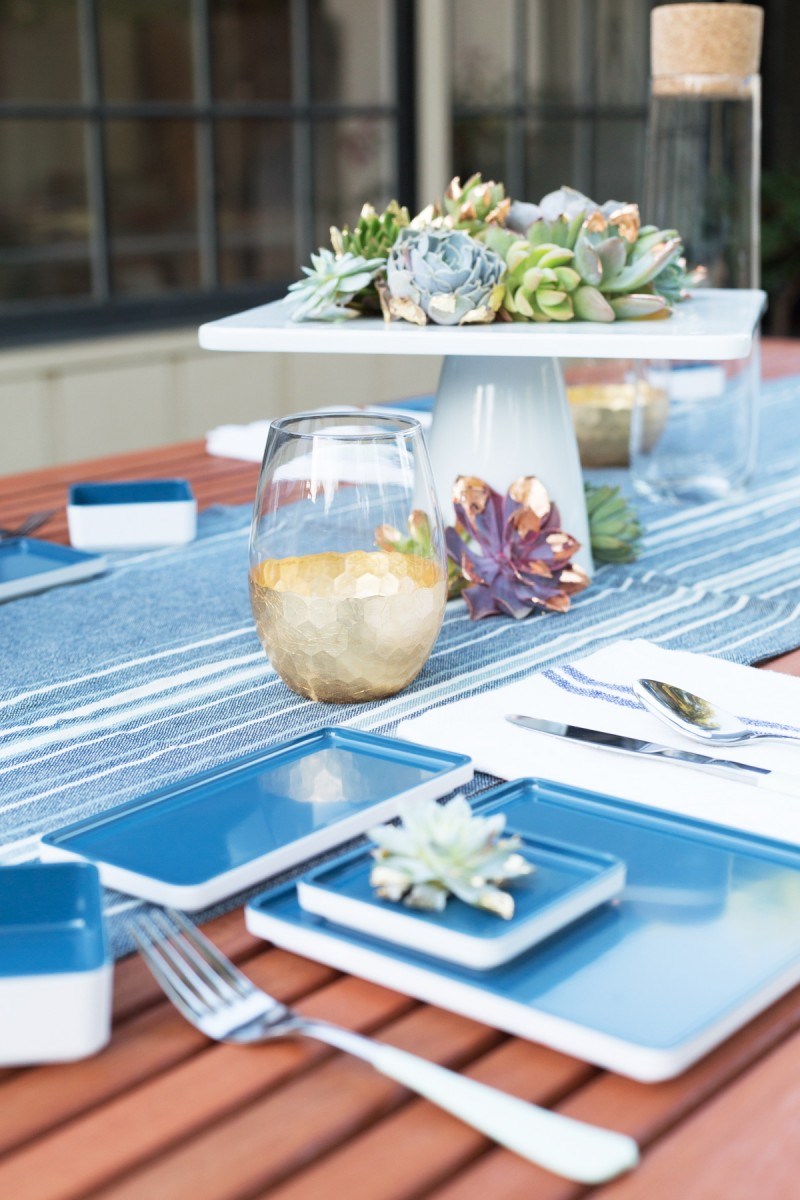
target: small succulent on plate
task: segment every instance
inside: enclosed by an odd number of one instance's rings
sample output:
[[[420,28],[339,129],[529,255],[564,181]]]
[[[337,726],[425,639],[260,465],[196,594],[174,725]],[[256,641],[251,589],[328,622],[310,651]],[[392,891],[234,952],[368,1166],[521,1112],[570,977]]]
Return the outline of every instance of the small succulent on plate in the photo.
[[[635,509],[622,494],[619,486],[598,486],[586,482],[585,487],[587,514],[589,522],[592,554],[596,561],[609,563],[634,561],[638,554],[642,528],[639,523]]]
[[[379,288],[385,319],[400,318],[422,326],[429,321],[443,325],[487,323],[493,320],[503,298],[505,265],[499,255],[464,232],[451,230],[410,228],[401,231],[389,255],[386,268],[386,288]]]
[[[347,307],[358,295],[370,287],[376,276],[385,268],[385,258],[368,259],[348,252],[338,257],[330,250],[322,248],[317,253],[311,255],[312,266],[302,268],[306,278],[293,283],[288,290],[295,294],[299,302],[292,310],[291,316],[293,321],[314,320],[326,320],[357,316],[356,311]]]
[[[455,481],[453,499],[458,525],[445,530],[448,555],[468,582],[463,594],[473,619],[496,615],[508,615],[520,619],[537,610],[568,611],[571,596],[587,587],[590,581],[584,571],[570,560],[580,546],[576,539],[561,529],[559,513],[541,482],[533,476],[517,478],[504,498],[479,478],[461,476]]]
[[[514,915],[514,898],[500,887],[508,881],[530,875],[535,869],[519,853],[519,836],[501,837],[506,822],[504,813],[486,817],[475,816],[465,797],[458,795],[442,806],[434,800],[407,803],[401,810],[401,824],[379,826],[369,831],[368,836],[376,845],[370,881],[381,898],[415,908],[437,912],[443,912],[450,894],[473,907],[481,908],[507,919]]]

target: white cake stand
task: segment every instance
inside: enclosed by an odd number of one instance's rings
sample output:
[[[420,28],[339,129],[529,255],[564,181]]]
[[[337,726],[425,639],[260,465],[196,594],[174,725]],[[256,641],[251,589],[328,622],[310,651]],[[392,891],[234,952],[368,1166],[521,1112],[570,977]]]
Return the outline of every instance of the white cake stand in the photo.
[[[292,322],[292,301],[278,301],[200,326],[200,346],[218,351],[420,355],[444,355],[429,446],[437,490],[446,520],[452,520],[450,493],[457,474],[476,474],[502,493],[518,475],[537,474],[560,509],[563,526],[583,544],[576,560],[591,574],[592,568],[582,476],[576,440],[558,359],[563,357],[688,360],[729,360],[745,358],[750,354],[754,331],[767,299],[761,290],[701,290],[664,320],[620,321],[609,326],[584,322],[448,327],[432,325],[420,328],[401,321],[387,325],[379,316],[332,322]]]

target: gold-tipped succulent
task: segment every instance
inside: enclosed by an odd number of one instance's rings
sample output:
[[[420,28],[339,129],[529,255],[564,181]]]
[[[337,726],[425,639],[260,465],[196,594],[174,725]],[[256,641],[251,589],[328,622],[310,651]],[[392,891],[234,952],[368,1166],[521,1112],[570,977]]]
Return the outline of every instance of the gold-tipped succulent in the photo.
[[[513,916],[515,905],[513,897],[501,887],[512,880],[530,875],[535,868],[519,854],[519,836],[501,837],[505,824],[505,815],[475,816],[465,797],[458,795],[442,806],[434,800],[407,803],[401,810],[401,824],[379,826],[369,831],[368,836],[376,845],[370,881],[380,897],[412,908],[442,912],[451,895],[470,905],[509,919]]]
[[[371,204],[363,204],[358,221],[352,229],[345,225],[340,229],[334,225],[330,229],[331,244],[336,255],[340,257],[348,252],[369,259],[380,257],[387,257],[401,229],[407,227],[411,221],[407,208],[400,206],[397,200],[392,200],[380,214]]]

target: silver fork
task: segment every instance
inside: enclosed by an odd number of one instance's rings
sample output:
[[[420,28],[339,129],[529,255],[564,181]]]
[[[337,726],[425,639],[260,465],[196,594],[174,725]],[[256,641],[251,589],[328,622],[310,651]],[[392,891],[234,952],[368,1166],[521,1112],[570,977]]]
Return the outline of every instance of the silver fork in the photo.
[[[215,1041],[243,1044],[305,1035],[369,1062],[378,1071],[418,1093],[526,1159],[566,1178],[588,1184],[602,1183],[634,1167],[638,1161],[638,1145],[630,1137],[584,1123],[538,1107],[387,1044],[380,1043],[340,1027],[302,1016],[259,989],[179,912],[153,910],[130,919],[129,926],[144,959],[168,997],[187,1020]]]
[[[26,536],[46,524],[55,514],[56,510],[46,510],[31,515],[18,526],[12,529],[4,527],[0,529],[0,541],[10,540]]]

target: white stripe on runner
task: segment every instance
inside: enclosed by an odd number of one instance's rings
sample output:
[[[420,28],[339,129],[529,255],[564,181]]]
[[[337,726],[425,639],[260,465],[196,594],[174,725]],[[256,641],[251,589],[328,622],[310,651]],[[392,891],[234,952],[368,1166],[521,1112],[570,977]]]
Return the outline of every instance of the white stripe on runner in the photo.
[[[707,578],[704,584],[710,588],[720,588],[724,590],[732,586],[752,580],[785,566],[800,565],[800,545],[770,557],[760,559],[755,563],[750,563],[735,570]]]
[[[769,494],[758,500],[753,497],[749,499],[748,503],[734,508],[730,506],[720,512],[705,519],[697,519],[696,514],[699,510],[694,509],[682,511],[681,521],[687,528],[686,538],[674,537],[674,530],[670,527],[654,534],[650,531],[662,523],[654,521],[649,524],[645,542],[645,549],[639,558],[649,557],[665,541],[670,542],[670,548],[696,537],[699,533],[727,525],[736,526],[744,517],[750,525],[755,514],[762,514],[774,507],[783,508],[789,507],[792,500],[800,496],[800,486],[788,489],[784,487],[778,489],[772,483]]]
[[[147,655],[127,660],[82,676],[77,676],[14,695],[14,696],[0,701],[0,708],[12,706],[33,698],[51,693],[55,691],[104,677],[159,659],[186,653],[211,645],[254,633],[254,625],[250,624],[244,627],[238,627],[230,631],[186,643]]]
[[[733,604],[720,612],[716,611],[687,625],[681,625],[680,632],[681,638],[686,633],[726,618],[745,608],[749,601],[749,597],[742,596],[737,598]],[[660,642],[672,640],[675,636],[675,630],[663,635],[654,635],[649,639],[654,642]]]
[[[54,713],[18,726],[11,726],[4,730],[5,735],[26,731],[35,728],[47,728],[110,709],[122,708],[138,700],[179,688],[197,680],[223,674],[247,663],[260,662],[267,670],[272,670],[263,652],[255,652],[232,659],[215,661],[168,676],[161,676],[146,683],[73,708],[66,712]]]
[[[770,626],[770,630],[781,628],[800,617],[800,604],[798,604],[786,617]],[[724,643],[724,649],[729,650],[734,649],[750,640],[749,631],[748,634],[732,642],[728,642]]]
[[[20,756],[41,746],[52,745],[62,741],[79,739],[83,735],[124,722],[129,724],[141,716],[170,707],[183,706],[188,707],[192,700],[222,690],[228,690],[249,680],[262,677],[268,665],[265,655],[258,655],[259,666],[222,679],[217,679],[207,686],[182,691],[178,694],[166,697],[160,701],[142,705],[130,711],[113,711],[94,720],[60,729],[54,729],[21,739],[14,745],[0,747],[0,760]]]

